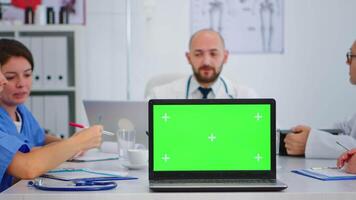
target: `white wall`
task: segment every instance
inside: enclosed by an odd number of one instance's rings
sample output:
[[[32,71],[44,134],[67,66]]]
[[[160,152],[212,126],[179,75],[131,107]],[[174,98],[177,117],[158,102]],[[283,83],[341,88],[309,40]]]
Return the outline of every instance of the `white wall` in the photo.
[[[355,87],[349,84],[348,68],[345,63],[345,55],[351,44],[356,37],[356,0],[285,0],[285,52],[281,54],[263,54],[231,55],[228,63],[224,69],[224,73],[238,82],[255,88],[262,97],[274,97],[277,101],[277,118],[281,127],[287,128],[298,123],[305,123],[313,126],[326,128],[331,126],[333,122],[344,118],[353,113],[356,99]],[[187,63],[184,56],[190,34],[189,10],[190,6],[190,0],[131,0],[133,9],[132,18],[132,47],[130,75],[130,100],[142,100],[145,84],[149,78],[159,73],[179,72],[190,73],[190,67]],[[87,0],[87,25],[85,39],[85,46],[82,57],[83,61],[81,82],[83,87],[83,98],[88,99],[121,100],[126,99],[126,75],[125,0]],[[148,2],[154,5],[145,8]]]

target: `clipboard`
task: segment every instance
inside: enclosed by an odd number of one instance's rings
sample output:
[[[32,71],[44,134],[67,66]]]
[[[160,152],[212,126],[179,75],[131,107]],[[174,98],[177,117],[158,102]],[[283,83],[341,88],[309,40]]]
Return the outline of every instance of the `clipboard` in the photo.
[[[94,170],[89,169],[85,168],[74,169],[70,168],[62,168],[64,169],[59,169],[51,170],[44,174],[39,177],[63,181],[102,181],[131,180],[138,179],[137,177],[127,176],[127,174],[112,171]]]
[[[293,170],[291,171],[297,174],[313,178],[324,181],[328,181],[347,180],[356,180],[356,174],[350,174],[345,172],[341,169],[339,169],[332,167],[320,167],[316,168],[301,169]]]

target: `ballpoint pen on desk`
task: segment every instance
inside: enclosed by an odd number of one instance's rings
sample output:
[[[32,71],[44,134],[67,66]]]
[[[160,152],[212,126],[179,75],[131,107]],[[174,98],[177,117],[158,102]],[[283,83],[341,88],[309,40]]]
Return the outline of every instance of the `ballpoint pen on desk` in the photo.
[[[87,128],[87,127],[81,124],[70,122],[69,121],[69,125],[74,127],[83,128]],[[103,132],[103,134],[112,136],[115,135],[114,133],[103,130],[102,134]]]
[[[318,170],[329,169],[341,169],[337,167],[311,167],[310,169],[314,170]]]
[[[340,142],[336,141],[336,143],[347,151],[351,150],[340,143]]]

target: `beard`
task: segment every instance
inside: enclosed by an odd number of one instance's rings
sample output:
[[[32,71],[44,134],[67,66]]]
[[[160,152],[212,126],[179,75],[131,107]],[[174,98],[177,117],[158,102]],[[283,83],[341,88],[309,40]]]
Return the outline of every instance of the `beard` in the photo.
[[[204,84],[208,83],[212,83],[216,81],[220,74],[222,70],[223,65],[220,66],[220,70],[218,71],[213,67],[206,65],[200,67],[196,70],[192,65],[193,72],[195,77],[199,83],[204,83]],[[210,70],[212,71],[212,75],[208,76],[204,75],[204,71],[206,70]]]

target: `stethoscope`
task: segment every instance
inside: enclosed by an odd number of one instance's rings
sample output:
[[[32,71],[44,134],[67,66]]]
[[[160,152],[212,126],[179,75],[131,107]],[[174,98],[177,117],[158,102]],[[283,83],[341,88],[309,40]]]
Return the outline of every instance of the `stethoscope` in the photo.
[[[225,90],[225,92],[229,97],[230,99],[234,99],[234,98],[229,92],[227,85],[225,81],[222,77],[219,77],[219,78],[222,82],[224,86]],[[188,99],[189,98],[190,86],[192,78],[193,75],[189,75],[191,76],[188,79],[186,89],[186,99]]]
[[[66,185],[57,185],[55,186],[51,185],[47,185],[44,183],[44,179],[40,178],[38,178],[33,181],[28,181],[28,186],[30,186],[40,190],[51,191],[100,191],[113,189],[117,187],[116,183],[112,181],[68,181]]]

